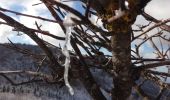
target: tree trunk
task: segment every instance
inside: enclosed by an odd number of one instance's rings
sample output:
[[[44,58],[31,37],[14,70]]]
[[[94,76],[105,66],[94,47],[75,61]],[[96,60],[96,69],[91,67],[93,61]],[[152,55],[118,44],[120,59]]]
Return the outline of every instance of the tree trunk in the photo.
[[[131,93],[132,83],[130,72],[131,66],[131,48],[130,50],[131,42],[131,35],[130,31],[128,31],[124,32],[114,33],[114,34],[111,39],[112,53],[113,57],[112,55],[113,69],[114,69],[116,73],[114,77],[113,76],[113,81],[114,87],[112,93],[112,99],[115,100],[125,100],[129,97]]]
[[[115,74],[113,77],[113,81],[114,87],[112,91],[112,99],[115,100],[127,100],[131,93],[132,85],[133,85],[131,71],[131,35],[132,31],[131,26],[135,21],[137,16],[138,15],[142,13],[142,10],[147,4],[150,0],[136,0],[138,1],[132,0],[128,0],[130,6],[130,10],[126,12],[126,14],[121,18],[111,23],[111,26],[109,26],[113,32],[113,34],[111,38],[112,54],[113,70],[114,68]]]

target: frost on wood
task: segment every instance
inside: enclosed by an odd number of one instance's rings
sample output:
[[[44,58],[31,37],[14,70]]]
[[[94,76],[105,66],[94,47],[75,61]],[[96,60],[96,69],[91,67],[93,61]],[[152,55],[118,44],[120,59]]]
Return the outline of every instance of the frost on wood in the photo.
[[[68,80],[68,73],[70,65],[70,55],[68,50],[68,46],[70,41],[70,37],[73,26],[74,25],[76,24],[71,20],[72,16],[68,15],[69,16],[66,16],[63,22],[64,27],[65,25],[66,30],[66,34],[65,43],[62,49],[62,51],[66,58],[65,60],[65,64],[63,65],[65,65],[64,78],[65,84],[68,88],[71,95],[74,95],[74,91],[70,84]]]
[[[125,1],[125,8],[128,9],[129,9],[129,5],[128,1]]]
[[[127,9],[128,11],[129,9],[129,4],[127,0],[126,2],[125,0],[124,5],[126,9],[126,10],[125,10],[120,7],[119,8],[118,10],[115,10],[115,16],[113,16],[109,19],[108,20],[109,23],[113,22],[113,21],[118,19],[123,16],[124,16]]]
[[[68,73],[70,65],[70,57],[68,49],[68,45],[70,41],[70,37],[72,28],[73,27],[69,26],[67,27],[66,28],[66,38],[64,46],[62,50],[62,51],[66,58],[65,60],[65,64],[63,65],[65,65],[64,78],[65,84],[69,89],[70,94],[73,95],[74,93],[73,89],[69,83],[68,80]]]
[[[115,10],[116,17],[115,15],[116,19],[117,19],[121,17],[125,14],[125,10],[121,9],[121,8],[120,6],[118,10]],[[125,0],[124,5],[127,11],[128,9],[129,11],[129,4],[127,0],[126,2]]]

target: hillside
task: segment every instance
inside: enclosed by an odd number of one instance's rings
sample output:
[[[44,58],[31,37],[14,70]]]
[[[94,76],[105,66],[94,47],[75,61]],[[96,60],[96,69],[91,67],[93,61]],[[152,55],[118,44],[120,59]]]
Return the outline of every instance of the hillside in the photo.
[[[71,79],[71,83],[75,91],[75,95],[71,96],[68,92],[67,88],[64,86],[53,84],[49,84],[44,81],[42,82],[31,83],[22,85],[13,86],[10,82],[5,79],[3,75],[0,74],[0,100],[91,100],[90,96],[89,95],[85,89],[82,84],[78,79],[72,80]],[[5,47],[1,45],[0,46],[0,69],[1,71],[24,70],[35,71],[37,68],[38,63],[31,57],[20,53],[14,50]],[[149,80],[145,80],[142,78],[135,83],[140,84],[142,83],[141,88],[144,92],[146,94],[150,96],[150,99],[156,99],[159,95],[161,99],[162,100],[170,100],[170,90],[168,89],[164,90],[161,94],[161,87],[160,87],[151,81]],[[112,78],[105,72],[99,69],[97,69],[91,68],[91,71],[97,82],[100,86],[107,90],[111,90],[112,86]],[[13,79],[15,83],[24,82],[25,82],[33,78],[29,76],[20,74],[18,75],[14,74],[12,75],[6,75],[11,79]],[[18,47],[24,48],[31,51],[36,54],[43,54],[41,50],[36,46],[20,44],[17,44]],[[133,91],[132,95],[134,100],[141,100],[143,99],[138,92],[133,89]],[[103,93],[104,93],[108,100],[111,100],[111,96],[102,89]],[[56,54],[61,54],[61,50],[57,49],[53,50]],[[45,66],[45,65],[42,67],[46,67],[45,69],[40,71],[47,73],[49,69]]]

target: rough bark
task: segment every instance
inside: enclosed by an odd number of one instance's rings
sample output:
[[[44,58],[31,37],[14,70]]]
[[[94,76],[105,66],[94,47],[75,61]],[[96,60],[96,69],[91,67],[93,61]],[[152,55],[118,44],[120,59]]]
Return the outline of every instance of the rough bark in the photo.
[[[111,29],[113,32],[112,39],[111,37],[112,55],[113,69],[115,70],[115,74],[113,77],[113,81],[114,87],[112,91],[112,100],[127,100],[131,93],[133,82],[131,72],[132,67],[131,64],[131,31],[132,33],[131,25],[135,22],[137,15],[139,15],[142,11],[142,10],[150,0],[139,0],[137,1],[133,0],[129,0],[130,10],[126,12],[126,14],[121,18],[111,23]]]
[[[132,84],[133,84],[130,76],[131,62],[131,53],[130,46],[131,36],[129,31],[125,32],[122,32],[114,34],[111,39],[111,44],[113,49],[112,50],[112,56],[113,68],[116,72],[116,74],[113,78],[114,90],[113,88],[112,95],[113,95],[112,98],[114,100],[125,100],[130,96],[131,92]]]

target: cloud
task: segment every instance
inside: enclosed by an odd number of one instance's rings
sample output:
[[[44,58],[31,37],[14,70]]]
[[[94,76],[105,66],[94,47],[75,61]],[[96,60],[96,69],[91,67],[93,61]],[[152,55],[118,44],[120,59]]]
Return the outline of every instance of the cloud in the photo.
[[[13,34],[11,34],[12,30],[12,28],[4,25],[0,25],[0,42],[3,43],[8,42],[8,39],[6,38],[9,38],[13,36]]]
[[[25,3],[26,5],[28,1],[35,1],[33,0],[11,0],[10,2],[6,0],[2,0],[0,4],[0,7],[10,8],[12,5],[21,4]]]
[[[154,17],[160,19],[165,19],[170,18],[170,12],[169,14],[170,5],[169,7],[170,1],[170,0],[151,0],[151,1],[146,8],[145,11]]]
[[[19,9],[21,13],[22,13],[28,9],[31,8],[29,9],[33,9],[32,4],[37,3],[40,1],[38,0],[11,0],[10,2],[6,0],[2,0],[0,4],[0,8],[1,7],[8,9],[15,10],[19,11]],[[0,33],[1,31],[0,37],[0,41],[1,43],[8,42],[7,37],[10,38],[12,38],[13,41],[14,37],[16,37],[16,32],[12,31],[12,28],[4,25],[1,25],[0,28]],[[32,43],[33,43],[28,36],[22,36],[22,39],[17,40],[19,41],[23,41],[24,39],[24,41],[28,40]],[[19,21],[18,19],[22,18],[18,16],[13,15],[15,14],[10,14],[10,17],[11,15],[13,19],[14,17],[14,19]],[[28,23],[32,20],[30,19],[26,19],[28,20],[23,21],[23,23]],[[28,14],[32,14],[33,10],[29,12],[31,12],[31,13],[25,13]],[[23,9],[20,7],[24,7]],[[16,39],[15,42],[17,42]],[[9,15],[9,13],[7,14]]]
[[[40,3],[42,1],[36,0],[14,0],[10,1],[2,0],[1,4],[0,2],[0,7],[13,10],[18,11],[22,13],[36,16],[40,16],[46,18],[53,19],[49,12],[45,6],[46,5],[41,4],[36,6],[31,6],[34,4]],[[9,15],[11,16],[16,20],[20,22],[26,26],[30,28],[32,28],[36,29],[35,21],[37,21],[41,26],[42,24],[42,30],[44,30],[48,31],[53,34],[56,35],[60,36],[64,36],[63,32],[59,25],[57,24],[51,23],[36,19],[32,18],[30,18],[22,16],[16,16],[13,14]],[[7,38],[5,37],[9,37],[13,39],[14,39],[15,35],[16,36],[15,32],[12,32],[11,29],[13,29],[6,26],[2,25],[0,27],[1,36],[0,34],[0,42],[7,42]],[[27,41],[27,43],[34,43],[28,36],[23,35],[18,41]],[[54,44],[58,43],[58,41],[47,36],[42,36],[44,40],[46,40],[51,43]],[[68,2],[64,4],[66,4],[70,6],[72,6],[74,5],[73,2]],[[39,36],[41,36],[40,34]],[[15,42],[17,42],[16,40]],[[12,9],[13,8],[15,9]],[[28,41],[29,39],[29,42]]]
[[[52,18],[52,17],[44,5],[42,4],[35,6],[31,6],[34,4],[42,2],[39,0],[11,0],[10,2],[7,0],[2,0],[0,4],[0,6],[8,9],[12,8],[15,8],[15,10],[19,11],[21,8],[22,6],[22,10],[19,12],[23,13],[37,16],[41,16],[47,18]],[[64,36],[63,32],[59,25],[54,23],[49,23],[41,20],[33,19],[26,17],[20,16],[16,18],[16,16],[13,16],[13,18],[19,21],[28,27],[37,29],[36,28],[35,23],[36,20],[40,25],[42,25],[41,29],[48,31],[53,34],[59,36]],[[168,9],[170,9],[170,6],[167,4],[170,4],[170,0],[164,0],[162,3],[162,0],[152,0],[148,5],[145,10],[148,13],[157,18],[162,19],[170,18],[170,13],[168,13]],[[0,42],[5,42],[7,41],[6,37],[8,37],[12,38],[15,36],[14,32],[11,31],[12,28],[0,25],[0,33],[1,31],[0,38]],[[94,24],[104,29],[102,25],[101,18],[96,24],[97,18],[96,16],[91,16],[90,19],[92,22]],[[58,45],[60,41],[56,41],[56,40],[51,38],[47,36],[42,36],[42,37],[45,40],[49,41],[50,43]],[[140,16],[139,15],[135,23],[136,24],[147,24],[147,21],[145,21],[143,20],[145,19]],[[74,6],[74,8],[81,8],[79,7],[77,7],[77,2],[64,2],[64,4],[66,4],[72,7]],[[29,43],[33,43],[29,37],[25,36],[22,38],[30,41]],[[153,31],[148,34],[153,34],[156,32],[154,31]],[[157,43],[159,42],[157,40],[153,40]],[[140,43],[140,41],[135,41],[136,43]],[[41,35],[39,35],[40,37],[41,37]],[[20,40],[21,39],[17,40],[20,41]],[[166,44],[168,44],[167,41]],[[78,5],[80,6],[80,4]],[[136,34],[138,34],[137,32]]]

